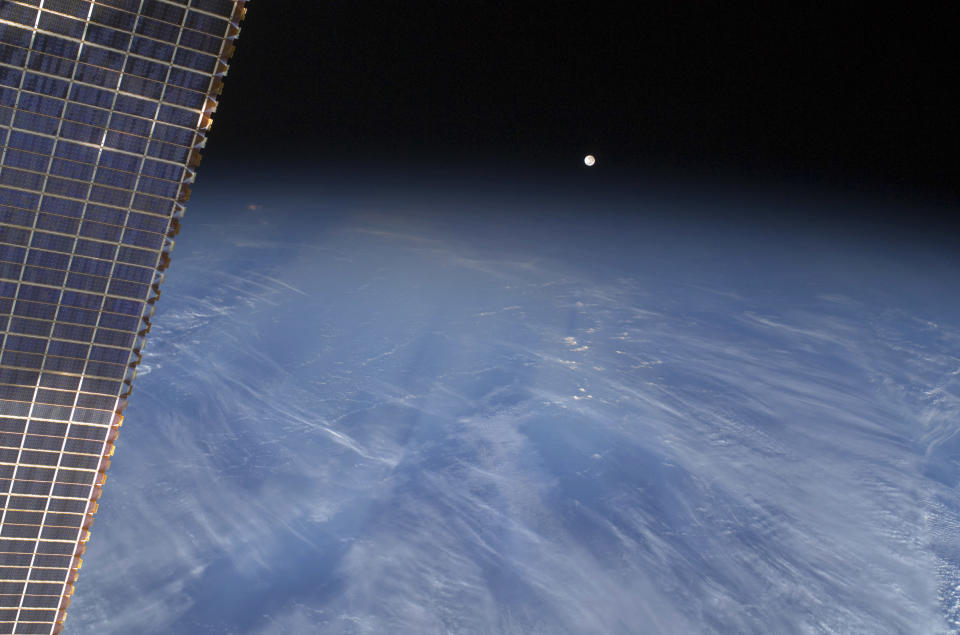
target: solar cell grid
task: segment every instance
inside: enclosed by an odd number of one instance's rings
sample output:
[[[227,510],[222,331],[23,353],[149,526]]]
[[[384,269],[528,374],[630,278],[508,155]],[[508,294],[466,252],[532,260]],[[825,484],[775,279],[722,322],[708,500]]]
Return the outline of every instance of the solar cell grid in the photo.
[[[211,114],[243,12],[243,2],[230,0],[34,0],[0,0],[0,502],[0,633],[59,633],[113,447],[158,292],[157,285],[167,264]]]

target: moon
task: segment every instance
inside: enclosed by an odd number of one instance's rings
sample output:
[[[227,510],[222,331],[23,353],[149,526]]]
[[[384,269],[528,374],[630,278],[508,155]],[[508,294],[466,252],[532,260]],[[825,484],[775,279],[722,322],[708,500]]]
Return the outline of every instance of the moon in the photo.
[[[584,158],[583,161],[586,166],[591,167],[596,163],[596,158],[592,155],[587,154]]]

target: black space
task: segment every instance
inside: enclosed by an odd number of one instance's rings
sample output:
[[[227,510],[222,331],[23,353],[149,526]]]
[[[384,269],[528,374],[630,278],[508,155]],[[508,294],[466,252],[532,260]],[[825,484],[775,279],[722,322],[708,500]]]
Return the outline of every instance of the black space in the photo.
[[[957,77],[956,12],[918,14],[913,6],[881,14],[877,4],[841,14],[805,3],[647,2],[579,2],[328,0],[323,2],[252,0],[212,133],[210,154],[266,159],[277,156],[326,162],[350,159],[388,163],[504,162],[543,169],[578,165],[584,153],[594,153],[602,169],[793,183],[953,202],[959,193],[956,156],[960,129],[951,90]]]

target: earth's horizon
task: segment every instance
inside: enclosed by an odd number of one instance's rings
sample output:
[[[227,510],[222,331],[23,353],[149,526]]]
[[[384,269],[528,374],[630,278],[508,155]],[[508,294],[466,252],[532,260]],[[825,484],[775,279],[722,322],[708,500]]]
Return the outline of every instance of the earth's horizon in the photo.
[[[598,199],[506,188],[510,195],[453,187],[434,192],[394,184],[357,193],[333,182],[290,184],[201,178],[169,271],[67,624],[74,632],[227,634],[290,633],[948,633],[960,628],[959,485],[960,319],[957,254],[907,234],[828,224],[832,201],[814,202],[809,224],[795,206],[742,209],[743,200],[649,196]]]

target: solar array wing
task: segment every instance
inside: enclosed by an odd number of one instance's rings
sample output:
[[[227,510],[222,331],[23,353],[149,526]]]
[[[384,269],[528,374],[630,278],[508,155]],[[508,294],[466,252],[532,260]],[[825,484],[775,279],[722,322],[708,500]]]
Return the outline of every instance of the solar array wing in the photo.
[[[0,0],[0,633],[57,633],[61,632],[136,369],[180,222],[245,9],[243,0]]]

